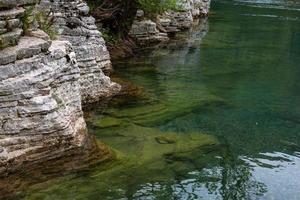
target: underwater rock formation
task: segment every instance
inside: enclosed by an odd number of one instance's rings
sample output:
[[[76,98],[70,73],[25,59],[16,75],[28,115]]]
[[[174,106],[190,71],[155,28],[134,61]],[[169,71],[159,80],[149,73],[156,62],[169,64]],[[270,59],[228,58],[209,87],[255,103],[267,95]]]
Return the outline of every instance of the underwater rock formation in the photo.
[[[104,72],[108,74],[112,69],[109,52],[108,51],[101,33],[97,30],[97,26],[95,24],[95,19],[89,15],[89,8],[86,3],[81,0],[71,0],[67,1],[61,0],[52,2],[47,0],[42,0],[40,5],[41,9],[52,11],[55,18],[55,27],[58,33],[60,40],[67,40],[72,44],[77,60],[80,71],[80,76],[79,80],[81,87],[82,103],[92,103],[100,100],[100,99],[112,96],[119,92],[121,88],[119,85],[111,81],[109,77],[104,74]]]
[[[107,199],[107,196],[112,199],[124,199],[129,198],[126,191],[130,190],[134,193],[152,184],[160,184],[167,185],[174,180],[179,181],[187,177],[189,172],[198,170],[211,160],[222,151],[222,147],[215,137],[203,133],[195,132],[187,133],[163,132],[154,128],[148,128],[132,125],[125,122],[124,126],[118,131],[119,135],[113,135],[112,127],[108,128],[100,128],[102,137],[106,135],[110,145],[114,147],[117,151],[117,160],[103,165],[96,168],[89,173],[85,174],[83,178],[63,177],[54,181],[50,181],[46,184],[38,184],[29,189],[25,195],[27,199],[55,199],[59,198],[71,199],[75,197],[79,197],[83,199]],[[139,198],[140,199],[147,199],[146,195]],[[68,195],[58,195],[59,192]],[[172,198],[157,198],[160,199],[174,199]],[[167,143],[161,142],[162,140],[167,141]]]

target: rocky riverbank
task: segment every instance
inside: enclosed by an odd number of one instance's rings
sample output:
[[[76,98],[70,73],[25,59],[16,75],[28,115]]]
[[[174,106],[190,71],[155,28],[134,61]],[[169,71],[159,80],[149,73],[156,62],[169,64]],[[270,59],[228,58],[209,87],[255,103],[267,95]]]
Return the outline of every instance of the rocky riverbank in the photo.
[[[30,18],[34,18],[34,13],[27,17],[26,9],[36,7],[35,0],[29,1],[18,0],[13,2],[1,1],[0,21],[1,29],[0,42],[1,46],[0,55],[0,175],[0,195],[7,194],[16,187],[22,187],[24,180],[18,180],[22,177],[30,177],[48,170],[52,167],[63,171],[79,169],[111,158],[111,152],[103,145],[99,146],[92,136],[88,135],[82,109],[82,103],[93,102],[116,93],[120,89],[119,85],[110,81],[103,71],[111,68],[109,54],[106,49],[105,43],[98,30],[93,27],[93,18],[89,17],[87,12],[82,10],[89,8],[85,4],[79,1],[71,1],[67,3],[59,0],[52,4],[54,8],[64,9],[64,12],[54,12],[61,17],[55,23],[59,29],[59,40],[51,41],[48,35],[33,23],[25,30],[24,26]],[[75,22],[66,22],[62,25],[64,18]],[[72,25],[72,30],[67,28]]]
[[[139,46],[143,46],[150,45],[154,43],[166,42],[169,41],[169,37],[180,31],[188,29],[192,26],[194,18],[203,17],[207,16],[209,10],[210,4],[210,0],[185,0],[178,3],[180,7],[180,11],[171,11],[165,12],[156,16],[154,20],[146,16],[143,10],[138,10],[134,21],[129,34],[133,38],[134,38]]]
[[[95,19],[89,15],[89,6],[81,0],[59,0],[53,1],[43,0],[37,5],[35,0],[16,0],[12,1],[0,0],[0,179],[0,196],[25,187],[32,181],[28,181],[33,175],[38,182],[39,173],[55,174],[87,167],[113,158],[112,152],[103,144],[99,145],[92,136],[88,135],[82,109],[83,106],[115,95],[121,90],[121,86],[111,81],[108,76],[112,69],[111,59],[104,40],[95,23]],[[169,40],[169,35],[183,29],[188,28],[194,17],[207,14],[209,1],[202,2],[193,0],[183,4],[183,10],[179,12],[170,12],[157,16],[157,20],[153,22],[144,15],[143,11],[139,10],[130,32],[130,36],[135,40],[138,45],[146,45],[156,42],[163,42]],[[51,39],[34,18],[39,12],[50,13],[53,18],[53,27],[57,35],[55,40]],[[28,13],[28,9],[33,11]]]

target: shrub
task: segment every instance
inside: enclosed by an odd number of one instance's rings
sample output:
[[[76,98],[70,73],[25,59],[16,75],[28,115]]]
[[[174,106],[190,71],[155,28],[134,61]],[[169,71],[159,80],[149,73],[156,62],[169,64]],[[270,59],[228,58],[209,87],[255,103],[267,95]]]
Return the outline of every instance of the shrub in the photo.
[[[33,18],[32,15],[33,17],[34,6],[31,6],[27,8],[24,13],[21,19],[23,25],[23,29],[25,34],[28,34],[28,29],[29,31],[30,26],[33,22]]]
[[[112,34],[110,30],[108,29],[102,28],[104,29],[101,29],[102,36],[107,44],[108,45],[112,45],[116,43],[118,39],[118,37],[116,35]]]
[[[54,14],[50,11],[46,12],[45,11],[41,11],[37,13],[36,12],[35,19],[37,21],[39,28],[49,35],[50,39],[55,40],[57,36],[57,32],[54,30],[53,26],[55,22],[55,20],[52,14]]]
[[[47,33],[52,40],[56,38],[57,34],[57,33],[53,28],[53,26],[55,22],[55,20],[52,14],[54,14],[50,11],[36,11],[36,7],[34,6],[28,6],[30,7],[26,8],[25,12],[22,17],[21,21],[22,21],[24,33],[25,35],[29,35],[30,34],[29,31],[31,27],[31,25],[37,23],[38,27],[46,33]]]
[[[163,11],[174,10],[179,10],[179,8],[178,3],[177,5],[178,0],[137,0],[139,4],[139,8],[145,11],[147,15],[155,14],[159,14],[165,12]]]

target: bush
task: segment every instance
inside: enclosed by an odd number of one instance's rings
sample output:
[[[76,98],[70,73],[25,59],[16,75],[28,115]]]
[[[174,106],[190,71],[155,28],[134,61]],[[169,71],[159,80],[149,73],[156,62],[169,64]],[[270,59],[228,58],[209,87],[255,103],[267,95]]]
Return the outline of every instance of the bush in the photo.
[[[55,22],[55,18],[53,17],[53,13],[50,11],[41,11],[37,13],[36,12],[35,19],[37,21],[39,28],[49,35],[50,39],[52,40],[56,39],[57,35],[57,33],[54,29],[53,26]]]
[[[30,35],[30,31],[31,25],[35,24],[36,23],[38,24],[38,28],[42,30],[49,35],[50,39],[56,39],[57,35],[57,33],[53,28],[53,26],[55,22],[55,20],[51,11],[37,11],[35,6],[31,6],[27,8],[26,8],[25,12],[23,15],[21,20],[23,25],[24,34],[26,35]]]
[[[112,34],[110,30],[108,29],[102,28],[104,29],[101,29],[102,36],[105,41],[107,44],[108,45],[112,45],[116,43],[118,39],[118,37],[116,35]]]
[[[33,23],[34,19],[32,16],[33,16],[34,8],[34,6],[31,6],[27,8],[24,13],[21,19],[23,27],[22,27],[24,31],[25,34],[28,34],[28,30],[29,30],[31,24]]]
[[[179,10],[179,7],[177,3],[178,0],[137,0],[139,4],[139,8],[145,11],[147,15],[148,14],[160,14],[166,11],[171,10]]]

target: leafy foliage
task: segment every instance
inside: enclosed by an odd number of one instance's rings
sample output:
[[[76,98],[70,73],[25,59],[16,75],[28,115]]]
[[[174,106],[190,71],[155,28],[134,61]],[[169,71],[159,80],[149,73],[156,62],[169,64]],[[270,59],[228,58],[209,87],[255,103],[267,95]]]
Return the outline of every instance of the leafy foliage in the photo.
[[[25,34],[28,34],[28,29],[29,31],[30,26],[33,22],[34,18],[32,17],[33,15],[34,10],[34,6],[29,6],[25,11],[21,19],[23,25],[23,29]]]
[[[159,14],[165,11],[170,10],[178,10],[179,8],[178,3],[177,5],[178,0],[137,0],[139,4],[139,8],[143,10],[149,15],[155,14]]]
[[[39,28],[49,35],[50,39],[56,39],[57,35],[57,33],[54,29],[53,26],[55,22],[55,20],[52,14],[54,14],[51,11],[45,12],[46,11],[42,12],[43,11],[36,13],[35,18],[39,26]]]
[[[49,35],[49,36],[51,39],[55,39],[57,35],[56,31],[53,28],[53,26],[55,22],[55,18],[53,17],[53,13],[50,11],[36,11],[35,6],[31,6],[26,9],[24,14],[21,19],[22,21],[24,33],[28,35],[29,33],[30,35],[29,30],[32,24],[37,23],[39,28]]]
[[[119,39],[116,35],[112,34],[110,30],[106,28],[102,28],[104,29],[101,29],[101,32],[103,37],[105,41],[108,45],[112,45],[116,43],[118,39]]]

